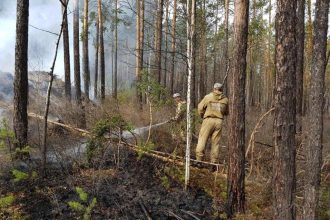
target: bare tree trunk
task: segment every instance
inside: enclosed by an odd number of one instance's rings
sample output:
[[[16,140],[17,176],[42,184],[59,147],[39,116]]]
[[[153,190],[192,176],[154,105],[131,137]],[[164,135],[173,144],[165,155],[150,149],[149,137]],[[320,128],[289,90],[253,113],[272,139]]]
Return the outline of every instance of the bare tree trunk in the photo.
[[[190,14],[191,20],[191,25],[194,25],[193,29],[195,29],[193,31],[191,47],[191,68],[190,66],[191,72],[191,78],[192,76],[191,83],[192,84],[191,87],[192,91],[191,95],[192,105],[193,108],[196,108],[198,103],[197,102],[197,92],[198,92],[196,84],[196,42],[197,38],[196,31],[196,0],[191,0],[191,10]],[[192,128],[192,132],[194,130],[193,126]]]
[[[74,0],[74,7],[73,24],[74,34],[73,32],[74,38],[74,77],[76,93],[76,101],[80,106],[81,102],[81,89],[80,70],[80,58],[79,39],[79,0]]]
[[[163,1],[165,0],[158,0],[157,11],[156,25],[155,36],[155,56],[154,65],[156,69],[155,70],[155,74],[154,74],[159,84],[161,84],[161,61],[162,51],[161,53],[162,47],[162,29],[163,11]]]
[[[225,42],[224,49],[223,54],[224,52],[224,68],[223,70],[224,76],[221,77],[225,77],[225,75],[227,71],[229,64],[229,49],[228,51],[229,45],[228,47],[229,43],[228,44],[229,40],[229,4],[230,0],[225,0],[225,28],[224,33],[225,31],[224,42]],[[224,91],[228,91],[227,87],[228,83],[224,82]]]
[[[100,38],[100,31],[99,24],[99,20],[97,17],[96,26],[96,31],[95,48],[95,64],[94,81],[94,98],[97,99],[98,93],[98,79],[99,57],[99,48],[100,42],[99,44]]]
[[[217,82],[218,80],[218,71],[219,71],[217,67],[218,63],[218,57],[217,59],[218,53],[217,54],[218,46],[217,48],[218,38],[218,23],[219,5],[219,0],[217,0],[216,3],[217,4],[216,8],[215,17],[216,15],[215,26],[214,44],[213,47],[213,79],[211,84],[213,84]]]
[[[265,109],[268,109],[270,106],[273,99],[273,65],[271,52],[272,48],[271,49],[272,35],[272,0],[269,0],[268,25],[268,30],[267,55],[267,68],[266,79],[264,83],[264,89],[265,97],[264,95],[265,100],[264,105],[265,105]]]
[[[54,79],[54,70],[57,58],[59,44],[64,29],[66,16],[67,16],[67,3],[66,5],[62,5],[64,8],[60,33],[59,33],[56,45],[55,54],[51,68],[49,74],[50,78],[48,86],[46,98],[46,102],[44,116],[44,129],[43,138],[42,157],[42,166],[43,174],[45,177],[46,173],[46,169],[47,149],[47,127],[48,116],[50,104],[50,97],[52,88],[52,84]]]
[[[229,157],[227,194],[228,198],[227,202],[230,217],[234,213],[238,212],[241,213],[245,212],[245,193],[244,186],[245,172],[244,174],[245,166],[245,92],[246,64],[248,29],[249,16],[248,12],[249,6],[249,0],[235,0],[234,31],[234,46],[230,85],[229,126]]]
[[[143,69],[143,57],[144,49],[143,51],[144,45],[144,0],[137,0],[136,3],[137,12],[136,21],[136,27],[137,31],[136,36],[136,72],[137,82],[141,82],[141,76]],[[140,111],[141,110],[143,109],[143,97],[142,92],[137,90],[137,97]]]
[[[28,37],[29,15],[29,0],[17,0],[16,38],[15,53],[15,69],[14,92],[14,113],[13,124],[15,135],[17,142],[14,146],[21,148],[27,146],[28,124],[27,110],[28,100]]]
[[[169,24],[168,20],[169,8],[169,0],[165,0],[165,6],[166,4],[165,13],[165,24],[164,37],[165,45],[164,62],[164,80],[164,84],[163,84],[166,89],[167,83],[167,66],[168,48],[168,30]]]
[[[116,99],[117,99],[117,93],[118,73],[118,37],[118,0],[115,0],[115,22],[114,39],[114,69],[113,88],[113,98]]]
[[[86,100],[89,100],[89,95],[90,77],[89,58],[89,54],[88,43],[89,39],[88,34],[88,22],[89,10],[88,8],[89,0],[84,0],[84,9],[83,36],[83,61],[84,81],[84,88],[85,96]]]
[[[192,135],[193,128],[192,125],[192,109],[193,105],[192,92],[194,92],[193,87],[193,60],[194,53],[195,47],[194,43],[195,35],[195,22],[196,4],[195,0],[188,1],[187,2],[187,13],[188,17],[187,22],[187,58],[188,68],[187,91],[187,131],[186,144],[185,167],[185,189],[187,189],[189,185],[190,177],[190,154]]]
[[[144,67],[143,63],[144,59],[144,28],[145,10],[145,0],[140,0],[140,34],[139,38],[140,44],[140,57],[139,55],[140,61],[140,78]],[[142,92],[140,97],[141,103],[142,105]],[[142,107],[141,108],[142,110]]]
[[[255,45],[257,44],[256,40],[254,36],[251,36],[248,40],[249,47],[248,52],[248,57],[249,63],[248,61],[249,67],[247,72],[247,76],[246,85],[247,83],[246,90],[246,103],[248,108],[254,106],[255,106],[255,96],[254,96],[256,88],[254,84],[255,84],[256,78],[255,67],[256,57],[254,56],[255,50],[254,52],[254,47],[258,47]],[[256,22],[256,0],[252,0],[252,15],[251,22],[254,23]]]
[[[172,95],[174,92],[174,84],[175,70],[175,66],[176,48],[176,29],[177,11],[177,0],[174,0],[173,5],[173,9],[172,26],[172,30],[171,35],[172,39],[171,48],[172,57],[171,68],[170,83],[171,83],[170,87],[171,93]]]
[[[303,101],[303,86],[304,64],[304,46],[305,40],[304,42],[305,34],[305,0],[297,0],[297,14],[296,33],[297,55],[296,79],[296,98],[297,96],[296,103],[296,132],[299,133],[302,131],[302,115],[303,105],[302,107]]]
[[[65,95],[68,101],[72,100],[71,99],[71,84],[70,57],[69,35],[68,27],[67,10],[66,12],[65,7],[67,7],[68,3],[68,0],[63,0],[63,1],[65,5],[66,6],[62,6],[62,11],[67,13],[64,15],[63,26],[63,42],[64,58],[65,78]]]
[[[309,131],[307,136],[306,155],[305,182],[304,198],[303,215],[305,220],[310,220],[317,219],[318,213],[319,190],[321,179],[322,153],[323,123],[323,117],[325,86],[325,73],[327,62],[327,56],[326,52],[327,48],[327,35],[328,27],[329,5],[329,0],[316,0],[316,10],[314,22],[314,31],[312,65],[312,70],[310,90],[309,101],[308,122],[309,120]]]
[[[274,107],[275,107],[274,132],[275,149],[273,167],[273,201],[274,219],[287,219],[285,220],[295,219],[295,207],[294,203],[295,191],[295,154],[296,150],[295,141],[295,107],[296,101],[295,96],[296,92],[295,88],[296,60],[296,44],[295,40],[296,32],[296,0],[286,1],[288,0],[277,0],[277,12],[275,21],[276,35],[276,81]]]
[[[105,97],[105,67],[104,48],[104,32],[103,23],[104,21],[102,11],[102,5],[101,0],[98,0],[98,16],[99,22],[100,40],[99,50],[100,62],[100,69],[101,87],[101,100],[104,101]]]
[[[308,19],[306,25],[306,36],[305,61],[305,68],[304,81],[303,79],[304,85],[304,90],[303,111],[303,116],[307,112],[309,108],[308,104],[309,104],[308,100],[309,90],[310,81],[312,64],[313,41],[313,35],[312,14],[312,2],[311,0],[307,0],[307,17]]]
[[[207,53],[207,44],[206,40],[207,30],[206,9],[206,0],[203,0],[202,16],[201,39],[200,46],[201,52],[200,56],[201,60],[200,67],[200,71],[199,90],[199,99],[201,99],[205,96],[206,92],[205,91],[207,75],[207,61],[206,57]]]

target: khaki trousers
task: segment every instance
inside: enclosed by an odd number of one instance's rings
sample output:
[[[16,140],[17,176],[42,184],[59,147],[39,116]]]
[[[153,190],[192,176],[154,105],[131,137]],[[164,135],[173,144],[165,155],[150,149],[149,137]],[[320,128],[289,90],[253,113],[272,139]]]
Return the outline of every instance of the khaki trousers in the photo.
[[[205,118],[202,123],[202,125],[199,134],[198,143],[196,149],[196,159],[202,161],[204,155],[205,149],[206,144],[209,137],[211,137],[211,155],[210,155],[212,164],[213,163],[218,163],[219,153],[219,147],[220,149],[219,143],[221,135],[222,125],[222,121],[224,120],[217,118]]]

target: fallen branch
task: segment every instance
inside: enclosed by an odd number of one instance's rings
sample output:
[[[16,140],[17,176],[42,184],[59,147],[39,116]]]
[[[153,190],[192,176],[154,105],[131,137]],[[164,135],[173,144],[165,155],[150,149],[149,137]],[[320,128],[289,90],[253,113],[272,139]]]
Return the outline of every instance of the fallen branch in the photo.
[[[133,150],[137,152],[142,152],[147,155],[164,161],[174,163],[178,165],[182,166],[185,164],[182,162],[186,159],[183,157],[177,156],[167,153],[159,151],[151,150],[145,151],[135,144],[131,144],[124,140],[120,140],[119,144],[123,144],[129,147]],[[74,131],[79,132],[85,135],[92,136],[91,132],[86,130],[74,127],[73,126],[58,122],[51,120],[47,119],[48,123],[60,126]],[[196,164],[203,164],[211,166],[215,166],[217,167],[227,165],[225,164],[217,164],[209,162],[203,161],[199,161],[194,159],[190,159],[190,161],[194,162]],[[28,116],[34,118],[35,118],[43,121],[44,117],[34,113],[28,113]],[[111,136],[106,138],[111,139]],[[181,161],[177,161],[179,160],[183,160]]]
[[[253,142],[264,146],[265,146],[273,148],[274,146],[269,144],[257,141]]]
[[[171,211],[167,210],[166,212],[170,215],[174,217],[179,220],[185,220]]]
[[[155,157],[162,160],[167,162],[171,162],[180,165],[184,165],[183,161],[186,159],[183,157],[182,157],[159,151],[151,150],[145,151],[138,146],[133,144],[127,143],[126,141],[122,141],[121,143],[128,146],[136,151],[142,152],[149,156]],[[204,161],[200,161],[193,159],[191,159],[189,160],[197,164],[203,164],[211,166],[215,166],[218,167],[222,165],[224,166],[226,164],[217,164],[209,162]],[[171,158],[175,157],[174,158],[174,159]],[[181,161],[178,160],[183,160]],[[166,156],[168,157],[165,157]]]
[[[250,168],[249,173],[247,177],[247,178],[251,175],[253,168],[254,150],[255,136],[258,132],[258,131],[262,126],[263,125],[262,123],[265,118],[276,108],[272,107],[271,109],[266,112],[266,113],[261,116],[253,130],[251,134],[247,150],[246,149],[245,157],[247,157],[250,150],[251,148],[251,155]]]
[[[138,202],[147,219],[148,220],[152,220],[152,218],[145,206],[141,200],[142,199],[138,200]]]
[[[196,216],[190,211],[187,211],[182,209],[180,210],[194,219],[197,220],[202,220]]]
[[[261,124],[265,117],[271,113],[275,108],[271,108],[271,109],[267,111],[264,115],[261,116],[253,130],[251,134],[247,150],[246,149],[245,157],[247,157],[250,149],[252,146],[254,141],[255,135],[261,127]]]
[[[68,129],[82,133],[87,135],[91,135],[91,132],[88,131],[83,129],[78,128],[65,124],[51,120],[47,119],[48,123],[60,126]],[[28,116],[34,118],[41,120],[44,120],[44,117],[40,115],[33,113],[28,113]]]

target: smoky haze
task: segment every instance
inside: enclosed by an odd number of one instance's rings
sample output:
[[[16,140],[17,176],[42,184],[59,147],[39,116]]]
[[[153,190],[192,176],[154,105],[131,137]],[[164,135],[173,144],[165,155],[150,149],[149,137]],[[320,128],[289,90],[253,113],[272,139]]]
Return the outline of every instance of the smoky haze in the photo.
[[[62,16],[61,5],[59,0],[30,0],[29,21],[29,59],[28,63],[29,67],[29,71],[49,71],[54,57],[57,36],[37,29],[46,30],[55,33],[59,33],[61,24]],[[0,71],[14,73],[15,55],[15,47],[16,7],[16,1],[10,0],[0,0]],[[122,5],[124,13],[120,15],[124,21],[131,20],[131,25],[126,25],[120,24],[118,28],[119,33],[118,52],[118,70],[119,80],[125,81],[125,83],[118,82],[120,87],[127,87],[134,79],[134,55],[132,54],[134,50],[135,38],[134,16],[129,10],[125,10],[125,6]],[[105,41],[105,59],[106,67],[107,87],[111,87],[111,50],[113,39],[113,35],[110,29],[110,23],[106,23],[107,30],[104,35]],[[94,48],[95,24],[90,24],[89,44],[90,66],[91,78],[93,82],[95,52]],[[72,0],[70,0],[68,11],[69,32],[70,42],[71,76],[73,82],[73,42],[72,38],[73,32],[72,28],[73,12],[73,7]],[[54,73],[64,79],[63,44],[61,41]],[[90,1],[90,11],[95,11],[97,8],[96,1]],[[82,15],[83,2],[80,0],[80,18]],[[107,5],[111,1],[102,1]],[[82,26],[80,21],[80,31]],[[82,49],[82,44],[79,48]]]

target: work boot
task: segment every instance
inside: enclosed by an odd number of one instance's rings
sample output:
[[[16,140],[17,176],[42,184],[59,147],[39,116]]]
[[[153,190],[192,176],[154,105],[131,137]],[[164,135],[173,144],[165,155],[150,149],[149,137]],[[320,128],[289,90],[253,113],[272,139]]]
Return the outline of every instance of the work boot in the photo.
[[[217,166],[212,166],[210,170],[211,170],[212,174],[213,173],[218,171]]]

